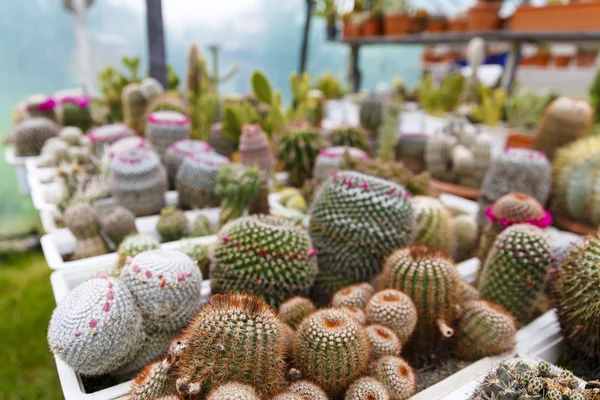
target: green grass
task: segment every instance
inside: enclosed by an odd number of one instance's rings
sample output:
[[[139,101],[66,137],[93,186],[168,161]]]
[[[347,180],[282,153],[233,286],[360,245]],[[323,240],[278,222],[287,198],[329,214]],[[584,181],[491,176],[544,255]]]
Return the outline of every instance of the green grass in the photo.
[[[41,252],[32,252],[22,255],[0,256],[0,400],[59,399],[63,398],[56,370],[54,359],[47,345],[46,334],[49,321],[55,303],[49,280],[50,271]]]

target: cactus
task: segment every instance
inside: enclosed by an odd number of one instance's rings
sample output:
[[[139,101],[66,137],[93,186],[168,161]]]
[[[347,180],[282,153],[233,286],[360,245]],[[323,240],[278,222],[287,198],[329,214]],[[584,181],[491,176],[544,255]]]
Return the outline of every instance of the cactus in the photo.
[[[356,148],[366,152],[369,152],[368,133],[361,126],[351,126],[345,125],[333,129],[330,133],[330,138],[332,146],[336,146]]]
[[[189,241],[185,241],[177,250],[185,254],[192,259],[192,261],[196,262],[204,279],[209,279],[209,260],[206,247]]]
[[[237,143],[226,136],[223,130],[223,123],[215,123],[211,125],[209,136],[209,141],[210,145],[214,148],[216,152],[224,156],[230,157],[237,149]]]
[[[320,252],[318,260],[323,281],[317,277],[317,285],[322,287],[327,280],[334,285],[334,292],[346,284],[368,280],[374,277],[380,270],[384,258],[395,249],[408,245],[412,242],[414,234],[414,220],[412,207],[406,196],[406,191],[400,186],[388,181],[354,172],[341,172],[327,181],[322,187],[318,196],[314,201],[310,222],[309,231],[316,247]],[[329,280],[327,274],[339,278]],[[331,288],[323,288],[329,292]]]
[[[426,169],[424,161],[426,144],[429,137],[429,135],[421,133],[400,133],[397,139],[395,149],[395,159],[401,162],[409,168],[412,172],[418,173]]]
[[[394,155],[397,137],[399,129],[399,114],[401,110],[400,104],[391,102],[387,107],[385,119],[379,133],[379,139],[377,143],[377,158],[384,162],[389,162],[394,159]],[[374,144],[373,148],[376,148]]]
[[[132,212],[125,208],[120,206],[115,207],[110,209],[101,215],[99,222],[102,230],[106,235],[115,245],[119,245],[127,236],[138,232],[135,222],[135,216]]]
[[[260,182],[258,192],[256,196],[252,199],[248,205],[248,215],[264,214],[266,215],[270,214],[269,195],[269,181],[265,175],[261,173],[260,178]]]
[[[28,117],[33,118],[45,118],[55,123],[57,119],[55,109],[57,104],[56,100],[52,97],[44,95],[39,94],[37,95],[33,95],[25,99],[25,106],[27,113]]]
[[[281,146],[278,155],[279,160],[283,163],[283,167],[290,175],[290,182],[293,186],[300,187],[304,181],[313,177],[313,170],[316,159],[320,151],[324,146],[324,140],[316,130],[307,126],[294,127],[286,131],[281,138]]]
[[[138,141],[131,145],[133,138],[137,138],[135,131],[123,123],[114,123],[97,127],[92,129],[87,133],[87,137],[91,143],[93,152],[98,156],[102,156],[106,145],[111,145],[111,150],[109,153],[112,157],[122,151],[132,148],[142,147]],[[118,146],[117,143],[119,139],[130,138],[128,142],[121,142]],[[123,143],[127,143],[127,146],[123,146]]]
[[[294,296],[283,302],[279,307],[278,314],[282,321],[288,325],[293,329],[297,329],[304,318],[316,311],[316,308],[310,299],[299,296]]]
[[[162,111],[175,112],[181,114],[185,116],[188,114],[188,109],[186,105],[182,99],[176,94],[167,92],[154,97],[148,102],[143,115],[147,116],[153,113]]]
[[[307,294],[314,281],[317,271],[316,252],[313,248],[310,238],[304,230],[285,218],[269,216],[251,216],[238,219],[224,226],[219,233],[219,239],[213,253],[213,267],[211,271],[211,283],[213,291],[217,293],[232,292],[244,292],[263,297],[269,304],[276,306],[292,296]]]
[[[338,310],[332,309],[324,309],[314,313],[303,320],[297,331],[295,350],[295,358],[296,366],[301,372],[303,376],[319,385],[332,397],[340,396],[349,384],[364,373],[368,366],[370,349],[368,339],[363,329],[355,319]]]
[[[493,139],[491,135],[486,133],[480,133],[475,139],[471,148],[474,159],[474,168],[471,172],[470,181],[472,187],[480,188],[486,173],[491,163],[492,157],[492,143]]]
[[[374,287],[368,283],[359,283],[341,289],[334,294],[331,303],[333,307],[351,306],[363,309],[365,308],[369,300],[373,295],[375,291]]]
[[[176,395],[174,384],[172,377],[172,373],[175,368],[174,363],[166,359],[149,364],[145,367],[143,371],[138,374],[131,385],[130,394],[132,400],[161,399]]]
[[[479,288],[482,298],[493,302],[501,306],[514,315],[520,324],[527,324],[533,315],[538,297],[542,293],[552,260],[552,248],[547,234],[541,229],[535,226],[526,224],[518,224],[509,227],[498,236],[483,265],[479,284]]]
[[[183,353],[180,360],[176,383],[178,391],[187,396],[207,392],[225,382],[234,381],[244,384],[252,384],[261,396],[271,396],[281,390],[284,380],[284,358],[286,345],[282,325],[273,311],[261,300],[253,296],[237,294],[213,295],[207,303],[190,323],[184,334],[190,346]]]
[[[455,349],[456,354],[459,358],[469,360],[477,360],[484,357],[500,354],[513,348],[515,344],[516,330],[516,325],[513,317],[502,308],[486,301],[474,300],[462,304],[462,312],[458,320],[457,327]]]
[[[451,219],[453,236],[455,243],[455,250],[454,257],[457,262],[468,259],[468,258],[472,257],[473,250],[478,236],[478,228],[477,223],[474,218],[468,215],[459,215]]]
[[[234,382],[230,382],[216,388],[209,393],[207,400],[260,400],[260,397],[256,393],[255,389],[251,386]]]
[[[51,350],[57,357],[79,373],[86,375],[102,375],[113,371],[132,360],[144,341],[144,334],[142,328],[142,318],[127,287],[114,278],[95,278],[81,284],[67,294],[58,304],[51,317],[48,332],[48,342]]]
[[[383,122],[383,104],[373,96],[361,104],[359,113],[360,121],[361,126],[365,127],[370,133],[372,138],[376,138],[380,127]]]
[[[558,149],[567,145],[587,135],[591,124],[593,120],[594,112],[590,105],[585,100],[579,100],[566,97],[559,97],[550,103],[547,107],[537,127],[537,134],[531,148],[536,150],[545,152],[550,160],[552,160]]]
[[[323,94],[327,100],[333,100],[342,97],[343,91],[339,79],[334,75],[330,72],[326,72],[319,78],[316,86]]]
[[[111,374],[116,377],[125,379],[129,379],[136,374],[144,369],[145,366],[152,362],[162,358],[167,353],[173,338],[173,332],[155,332],[153,328],[147,325],[143,328],[146,332],[144,340],[134,359]]]
[[[205,90],[207,88],[201,88],[201,79],[204,72],[203,67],[203,63],[201,57],[200,51],[196,44],[192,44],[189,49],[188,53],[187,64],[187,94],[189,98],[196,98],[200,94],[201,90]]]
[[[417,220],[417,227],[415,243],[421,245],[445,250],[451,255],[454,247],[454,235],[452,235],[452,222],[450,214],[444,205],[440,200],[434,198],[422,196],[417,196],[409,198],[411,203]]]
[[[145,234],[135,234],[126,237],[121,243],[118,248],[117,251],[119,257],[118,266],[119,269],[124,266],[128,257],[132,258],[141,253],[150,250],[158,249],[160,247],[160,243],[152,236]]]
[[[369,369],[369,375],[382,383],[388,390],[391,400],[408,400],[416,391],[416,379],[414,371],[408,363],[402,358],[394,356],[384,356],[372,364]]]
[[[205,154],[213,152],[212,146],[205,142],[196,140],[184,139],[171,144],[166,152],[163,160],[165,164],[169,181],[174,185],[178,169],[184,158],[191,157],[201,157]]]
[[[27,157],[40,155],[44,143],[49,139],[57,136],[59,132],[59,126],[49,119],[38,117],[34,118],[28,118],[17,124],[13,132],[13,137],[15,154],[19,157]]]
[[[261,181],[261,171],[255,166],[245,167],[239,164],[231,164],[222,166],[217,175],[217,183],[215,189],[215,194],[221,198],[219,226],[222,227],[228,222],[241,217],[244,211],[250,203],[259,193]]]
[[[366,325],[367,321],[365,312],[361,309],[353,306],[344,306],[336,308],[340,311],[350,316],[356,320],[360,325]]]
[[[486,125],[494,127],[497,126],[502,119],[507,96],[506,90],[502,88],[490,88],[480,84],[477,88],[480,99],[480,103],[477,107],[472,116],[473,119]]]
[[[418,321],[417,310],[411,298],[405,294],[397,290],[387,289],[374,294],[367,304],[365,309],[368,322],[371,324],[376,324],[386,326],[396,333],[402,345],[406,343],[410,338],[415,330]]]
[[[456,138],[443,132],[438,132],[431,136],[427,141],[424,154],[427,171],[435,178],[444,181],[452,181],[451,168],[451,150],[456,144]]]
[[[201,214],[196,217],[196,218],[192,224],[190,232],[190,237],[197,237],[208,236],[213,234],[213,228],[211,222],[205,215]]]
[[[300,380],[291,384],[287,389],[288,392],[297,394],[301,396],[305,400],[328,400],[327,395],[323,389],[317,385],[309,381],[304,380]]]
[[[79,146],[81,141],[83,137],[83,133],[81,129],[77,127],[71,126],[64,126],[59,132],[58,137],[64,141],[70,146]]]
[[[182,208],[196,208],[215,207],[219,205],[219,199],[215,192],[217,181],[217,175],[220,167],[228,162],[227,158],[211,152],[200,157],[185,158],[178,170],[176,177],[175,187],[179,193],[179,203]]]
[[[390,400],[390,396],[388,390],[385,385],[376,379],[369,377],[362,377],[352,383],[346,392],[344,400]]]
[[[305,400],[305,397],[295,393],[292,393],[287,391],[282,393],[281,393],[274,397],[273,400]]]
[[[66,96],[59,99],[61,105],[60,116],[61,125],[67,127],[76,127],[87,132],[92,127],[93,122],[89,106],[90,102],[90,98],[86,96]]]
[[[345,154],[347,154],[350,159],[367,159],[369,155],[362,150],[350,147],[329,147],[321,150],[315,162],[314,173],[314,177],[319,185],[320,184],[327,180],[331,175],[340,169],[345,159]]]
[[[417,93],[419,104],[431,115],[442,115],[446,112],[454,111],[460,103],[460,98],[465,79],[459,71],[455,71],[445,76],[445,77],[439,86],[435,84],[434,77],[430,74],[426,74],[421,80],[417,89]]]
[[[461,280],[461,289],[463,302],[466,302],[474,300],[479,300],[480,298],[480,294],[478,290],[474,286],[467,282],[463,280]]]
[[[188,230],[188,221],[184,213],[174,207],[166,207],[161,210],[161,214],[158,220],[156,228],[163,241],[167,242],[179,240],[187,234]]]
[[[101,255],[107,253],[107,246],[100,234],[100,224],[93,208],[89,205],[84,203],[70,205],[65,211],[63,217],[63,221],[65,225],[72,233],[76,240],[75,251],[73,255],[73,259],[81,259]]]
[[[375,360],[387,355],[398,356],[401,350],[402,344],[396,333],[391,329],[385,326],[376,324],[374,325],[369,325],[365,330],[371,346],[371,359]]]
[[[242,132],[240,138],[239,150],[240,154],[240,162],[245,165],[250,166],[258,166],[268,179],[272,177],[275,161],[274,156],[272,153],[267,137],[259,125],[255,124],[256,125],[243,125]]]
[[[190,124],[189,120],[185,115],[172,111],[159,111],[148,114],[145,132],[145,136],[156,149],[161,159],[164,159],[166,152],[171,145],[178,141],[190,138]]]
[[[121,96],[121,100],[123,107],[123,113],[124,123],[134,130],[139,134],[143,134],[145,122],[144,120],[147,101],[143,95],[141,90],[140,83],[132,82],[124,87]]]

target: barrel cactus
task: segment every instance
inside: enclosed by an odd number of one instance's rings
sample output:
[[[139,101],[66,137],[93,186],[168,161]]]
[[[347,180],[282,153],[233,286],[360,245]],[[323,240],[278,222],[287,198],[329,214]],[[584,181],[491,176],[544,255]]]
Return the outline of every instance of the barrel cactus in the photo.
[[[175,112],[184,115],[188,115],[188,108],[182,98],[178,94],[170,92],[166,92],[153,97],[153,98],[148,101],[145,110],[145,116],[156,112],[163,111]]]
[[[296,329],[300,324],[304,318],[316,311],[316,308],[310,299],[299,296],[295,296],[288,299],[279,306],[278,314],[282,321],[289,325],[291,328]]]
[[[410,199],[417,221],[417,226],[415,243],[421,245],[445,250],[451,255],[454,247],[454,236],[452,230],[452,223],[451,216],[449,212],[441,201],[432,197],[420,196],[415,196]]]
[[[209,137],[209,142],[216,152],[224,156],[229,157],[235,152],[237,148],[237,144],[228,138],[223,132],[223,124],[219,122],[211,125]]]
[[[164,160],[165,153],[172,144],[190,137],[190,124],[189,120],[185,115],[172,111],[160,111],[149,114],[147,117],[145,133],[146,138],[156,149],[160,157]]]
[[[402,358],[395,356],[384,356],[372,364],[369,369],[369,375],[381,382],[388,390],[391,400],[408,400],[416,391],[416,377],[414,372],[410,365]]]
[[[188,220],[184,213],[174,207],[167,207],[162,209],[156,228],[162,239],[166,242],[179,240],[187,234],[188,230]]]
[[[270,144],[266,135],[262,130],[260,125],[243,125],[239,146],[240,160],[241,163],[248,166],[257,166],[265,175],[268,179],[272,176],[276,160],[272,152]]]
[[[363,309],[365,308],[369,300],[375,292],[374,287],[368,283],[361,283],[359,284],[355,284],[341,289],[334,294],[331,302],[333,307],[352,306]]]
[[[177,248],[177,250],[183,253],[192,259],[197,265],[202,275],[203,279],[209,279],[209,262],[208,251],[207,246],[204,246],[198,243],[194,243],[190,241],[184,241],[182,245]]]
[[[41,152],[43,146],[46,140],[57,136],[59,132],[59,126],[51,120],[40,117],[35,118],[28,118],[16,125],[13,132],[14,149],[17,156],[22,157],[38,156]]]
[[[372,137],[377,137],[378,132],[381,125],[383,121],[383,106],[382,102],[373,97],[369,99],[361,104],[359,113],[360,119],[360,124],[367,129],[370,133]]]
[[[145,77],[140,83],[140,89],[142,94],[147,101],[149,101],[158,96],[164,93],[164,88],[160,82],[156,79],[152,77]]]
[[[102,213],[99,220],[101,228],[108,238],[117,246],[128,236],[137,233],[137,228],[135,222],[135,215],[129,210],[120,206],[116,206]]]
[[[260,397],[257,395],[255,390],[252,386],[238,383],[236,382],[230,382],[216,388],[209,393],[207,400],[260,400]]]
[[[123,107],[123,115],[124,123],[134,130],[139,134],[144,134],[144,126],[145,110],[147,102],[141,91],[140,84],[136,82],[132,82],[124,87],[121,93],[121,100]]]
[[[346,156],[352,159],[365,159],[369,157],[364,151],[356,148],[348,147],[329,147],[321,150],[316,160],[314,170],[314,177],[318,184],[325,182],[331,175],[341,169],[341,168]]]
[[[185,157],[193,157],[197,155],[201,156],[204,154],[213,152],[212,146],[205,142],[197,140],[184,139],[172,143],[167,150],[163,159],[167,170],[169,181],[174,185],[178,169]]]
[[[352,383],[346,392],[344,400],[390,400],[390,396],[388,390],[385,385],[376,379],[371,377],[362,377]]]
[[[152,236],[145,234],[134,234],[128,236],[122,241],[117,250],[117,253],[119,257],[118,266],[119,269],[124,266],[128,257],[132,258],[141,253],[150,250],[158,249],[160,246],[160,242]]]
[[[283,163],[283,167],[285,171],[289,172],[289,178],[292,185],[298,187],[302,186],[303,182],[313,177],[313,170],[316,159],[325,143],[319,132],[307,125],[297,127],[293,127],[287,130],[280,139],[280,148],[278,154],[279,160]]]
[[[142,326],[142,318],[129,291],[125,285],[116,279],[103,277],[92,279],[81,284],[69,292],[59,303],[52,315],[48,331],[48,341],[51,351],[60,359],[76,371],[84,375],[100,375],[112,372],[133,359],[143,343],[144,337]]]
[[[395,356],[399,355],[402,347],[402,344],[396,333],[391,329],[382,325],[373,324],[365,328],[365,329],[371,348],[371,359],[375,360],[387,355],[391,355]]]
[[[179,194],[179,204],[184,208],[196,208],[215,207],[219,205],[219,198],[215,193],[215,189],[217,181],[217,175],[220,167],[228,162],[227,158],[215,153],[211,153],[191,158],[185,158],[181,164],[177,172],[175,185]]]
[[[107,145],[111,145],[124,138],[137,138],[136,134],[134,130],[128,126],[122,123],[115,123],[104,125],[94,128],[87,133],[87,136],[92,145],[92,148],[96,155],[101,156],[104,154],[104,147]],[[117,155],[120,151],[132,148],[139,148],[139,142],[135,142],[135,146],[125,148],[125,147],[115,147],[111,153],[113,155]]]
[[[174,363],[167,359],[148,364],[135,378],[130,390],[130,395],[132,400],[141,400],[167,398],[176,395],[172,374],[175,368]]]
[[[458,215],[452,218],[452,233],[455,243],[454,259],[458,262],[471,258],[478,238],[478,226],[475,218],[469,215],[461,214],[463,215]]]
[[[56,111],[57,101],[53,97],[41,94],[36,94],[28,97],[25,101],[25,105],[26,111],[28,116],[32,118],[44,118],[50,120],[48,121],[56,122],[57,118]]]
[[[219,239],[214,250],[212,259],[211,282],[213,290],[217,293],[232,292],[244,292],[263,297],[269,304],[276,306],[292,296],[307,294],[314,281],[317,270],[316,252],[313,248],[310,238],[305,231],[288,219],[271,216],[250,216],[233,221],[223,227],[219,234]]]
[[[288,392],[294,393],[300,395],[303,399],[308,400],[328,400],[327,395],[322,388],[315,384],[309,381],[305,380],[301,380],[291,384],[287,389]]]
[[[212,235],[214,233],[212,225],[210,221],[206,215],[199,214],[194,220],[190,228],[190,237],[199,237]]]
[[[107,246],[100,234],[100,224],[97,216],[94,210],[89,204],[79,203],[67,207],[63,216],[63,221],[65,225],[75,237],[76,241],[75,251],[73,255],[74,259],[81,259],[104,254],[107,252]]]
[[[367,152],[369,151],[368,134],[361,126],[345,126],[341,126],[334,129],[329,133],[331,142],[333,146],[343,146],[360,149],[361,150]]]
[[[366,313],[367,319],[370,324],[377,324],[385,326],[393,330],[399,338],[401,344],[405,344],[410,338],[416,327],[418,318],[417,311],[413,302],[409,296],[397,290],[391,289],[387,289],[379,292],[372,296],[366,307]]]
[[[343,306],[341,307],[337,307],[336,309],[350,316],[356,320],[360,325],[366,325],[367,321],[366,315],[364,311],[362,309],[352,306]]]
[[[145,138],[138,136],[127,136],[117,140],[112,143],[108,148],[108,154],[111,158],[115,156],[121,152],[136,148],[154,151],[153,147]]]
[[[262,171],[256,166],[252,166],[246,167],[240,164],[231,164],[222,166],[217,176],[217,183],[215,189],[216,195],[222,199],[220,210],[219,226],[222,227],[228,222],[242,216],[244,211],[257,196],[260,190],[262,178]]]
[[[59,103],[61,104],[60,117],[61,125],[66,126],[76,127],[87,132],[92,127],[93,123],[90,108],[90,98],[86,96],[65,96],[59,99]]]

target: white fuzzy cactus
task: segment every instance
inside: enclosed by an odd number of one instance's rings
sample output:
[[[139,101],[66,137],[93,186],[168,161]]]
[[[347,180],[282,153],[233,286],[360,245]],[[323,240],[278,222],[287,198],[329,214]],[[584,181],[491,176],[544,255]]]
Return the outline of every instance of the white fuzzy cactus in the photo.
[[[169,332],[150,332],[146,327],[146,336],[141,347],[137,353],[134,359],[114,372],[112,375],[126,379],[132,378],[132,375],[136,374],[142,370],[147,364],[162,357],[168,350],[173,339],[173,334]]]
[[[164,159],[164,156],[169,146],[178,141],[190,138],[190,120],[184,115],[174,111],[158,111],[147,115],[145,135],[148,140],[154,145],[161,159]]]

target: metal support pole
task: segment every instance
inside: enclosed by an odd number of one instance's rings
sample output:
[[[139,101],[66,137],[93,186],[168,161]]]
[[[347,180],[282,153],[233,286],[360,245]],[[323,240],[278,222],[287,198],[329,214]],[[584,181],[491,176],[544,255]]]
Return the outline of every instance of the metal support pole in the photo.
[[[314,0],[306,0],[307,5],[305,25],[303,35],[299,72],[301,74],[305,72],[307,59],[308,48],[308,44],[310,28],[312,17],[312,12],[314,4]]]
[[[164,29],[162,13],[162,0],[146,0],[147,28],[148,45],[150,66],[150,76],[158,80],[165,88],[168,86],[167,73],[166,53],[165,48]]]
[[[352,85],[352,89],[354,93],[360,92],[361,82],[361,72],[359,66],[359,55],[360,45],[356,44],[352,44],[351,47],[350,63],[349,68],[350,68],[349,79]]]
[[[505,67],[504,74],[502,78],[502,87],[504,87],[509,95],[513,92],[514,89],[515,77],[517,69],[520,63],[521,55],[521,42],[517,40],[510,42],[510,51]]]

